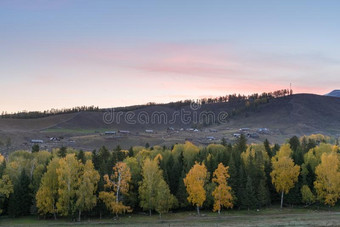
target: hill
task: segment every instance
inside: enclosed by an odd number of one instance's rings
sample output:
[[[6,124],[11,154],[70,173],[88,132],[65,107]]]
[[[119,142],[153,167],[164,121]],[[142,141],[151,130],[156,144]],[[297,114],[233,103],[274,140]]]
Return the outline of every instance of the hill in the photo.
[[[7,138],[11,138],[11,147],[7,150],[12,150],[21,148],[29,150],[31,146],[30,139],[40,139],[45,142],[40,146],[47,148],[59,147],[65,145],[88,150],[98,148],[102,145],[112,148],[118,144],[125,148],[134,145],[143,145],[147,142],[153,145],[165,145],[169,146],[177,142],[182,142],[187,139],[199,144],[205,144],[213,142],[219,142],[223,137],[232,142],[240,132],[240,128],[245,128],[241,131],[248,135],[250,142],[263,141],[266,137],[272,142],[284,142],[285,138],[295,135],[301,136],[306,134],[319,133],[335,136],[340,136],[340,99],[335,97],[309,94],[297,94],[271,100],[267,103],[259,105],[254,108],[248,109],[242,108],[248,104],[244,102],[235,103],[227,102],[205,104],[200,106],[187,104],[180,106],[176,106],[169,104],[143,106],[139,108],[89,112],[84,112],[56,115],[48,117],[35,119],[0,119],[0,140],[4,141]],[[228,117],[222,120],[218,119],[220,115],[225,117],[227,113]],[[115,131],[115,134],[105,134],[105,131]],[[266,129],[262,132],[259,128]],[[4,145],[0,149],[5,150]]]
[[[326,95],[326,96],[339,97],[340,97],[340,90],[333,90],[333,91],[327,94]]]

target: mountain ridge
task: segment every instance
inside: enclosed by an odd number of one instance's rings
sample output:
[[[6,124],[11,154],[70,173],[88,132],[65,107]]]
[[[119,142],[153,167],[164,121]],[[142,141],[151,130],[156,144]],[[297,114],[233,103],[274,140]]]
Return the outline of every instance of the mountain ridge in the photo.
[[[326,94],[326,96],[339,97],[340,97],[340,89],[336,89],[332,91],[331,92]]]
[[[211,124],[184,124],[180,118],[172,123],[148,123],[138,122],[131,124],[122,118],[119,122],[104,122],[104,112],[83,112],[58,115],[35,119],[0,119],[0,139],[10,137],[16,149],[30,149],[30,139],[41,139],[46,141],[46,149],[63,145],[90,150],[104,145],[112,148],[117,145],[127,148],[133,145],[145,145],[146,141],[153,145],[164,145],[168,146],[188,140],[201,144],[208,143],[207,137],[218,143],[222,138],[226,138],[232,143],[235,134],[240,133],[240,128],[249,128],[249,133],[257,133],[258,128],[266,128],[271,132],[267,134],[259,134],[259,138],[249,138],[249,142],[260,142],[267,138],[272,142],[282,143],[291,136],[295,135],[299,136],[320,133],[332,136],[340,136],[340,99],[336,97],[310,94],[296,94],[278,98],[272,99],[267,103],[262,104],[253,110],[246,110],[234,115],[232,113],[238,105],[244,106],[244,102],[240,104],[224,103],[210,103],[199,106],[197,110],[188,104],[180,107],[173,106],[170,104],[146,106],[122,113],[130,112],[136,116],[143,113],[149,116],[156,112],[165,112],[169,118],[177,111],[190,111],[199,114],[205,111],[217,115],[222,112],[227,112],[229,115],[226,122]],[[114,131],[118,134],[112,136],[105,136],[104,131]],[[59,138],[63,138],[62,142],[47,142],[52,138]],[[128,135],[120,133],[118,131],[129,131]],[[152,133],[146,133],[146,130],[152,130]],[[190,131],[197,128],[198,132]]]

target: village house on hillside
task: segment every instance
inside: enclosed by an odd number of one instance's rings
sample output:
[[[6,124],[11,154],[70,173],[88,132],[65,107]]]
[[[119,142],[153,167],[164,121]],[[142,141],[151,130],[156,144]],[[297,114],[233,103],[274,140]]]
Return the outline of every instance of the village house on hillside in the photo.
[[[115,135],[116,133],[116,131],[105,131],[105,133],[103,134],[108,135]]]
[[[43,140],[36,139],[32,139],[31,142],[32,143],[36,144],[40,144],[43,143]]]

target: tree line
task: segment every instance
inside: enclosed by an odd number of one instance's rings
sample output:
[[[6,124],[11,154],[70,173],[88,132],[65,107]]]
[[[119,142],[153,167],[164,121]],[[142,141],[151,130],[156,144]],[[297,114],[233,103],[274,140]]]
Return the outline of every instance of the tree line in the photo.
[[[207,104],[227,102],[233,104],[244,104],[241,109],[237,109],[233,110],[233,115],[236,115],[236,113],[241,112],[245,110],[254,110],[261,104],[267,103],[270,99],[284,97],[288,95],[292,95],[294,91],[287,89],[282,89],[266,93],[265,91],[261,94],[256,93],[249,95],[233,94],[212,98],[205,98],[194,100],[188,100],[173,102],[166,104],[159,104],[152,102],[150,102],[144,105],[137,105],[133,106],[116,108],[116,111],[132,111],[150,106],[161,105],[168,105],[174,108],[180,108],[184,106],[187,106],[194,102],[202,105]],[[80,106],[78,107],[58,109],[53,109],[41,111],[20,111],[13,113],[8,113],[4,110],[1,114],[1,118],[27,119],[36,118],[48,117],[49,116],[63,114],[81,112],[106,111],[98,107],[92,106]]]
[[[322,134],[299,138],[294,136],[281,145],[271,144],[266,139],[263,144],[247,144],[246,138],[242,135],[233,145],[224,142],[220,144],[211,144],[205,147],[199,147],[189,142],[174,145],[170,148],[157,146],[147,148],[136,146],[124,151],[118,146],[110,151],[105,147],[89,152],[63,147],[50,152],[37,149],[30,151],[18,151],[11,153],[7,159],[0,155],[0,190],[1,212],[13,217],[34,214],[47,218],[70,217],[74,220],[87,216],[100,217],[112,214],[118,216],[124,213],[146,211],[150,216],[154,211],[161,215],[173,210],[186,210],[195,208],[199,215],[201,209],[212,210],[219,213],[223,209],[259,209],[278,203],[282,206],[318,204],[316,205],[334,206],[340,197],[340,150],[338,145]]]
[[[54,115],[66,114],[68,113],[87,112],[100,111],[99,107],[91,106],[80,106],[71,108],[54,109],[54,108],[49,110],[39,111],[20,111],[13,113],[8,113],[4,110],[1,114],[1,118],[7,118],[22,119],[26,119],[39,118],[46,117]]]

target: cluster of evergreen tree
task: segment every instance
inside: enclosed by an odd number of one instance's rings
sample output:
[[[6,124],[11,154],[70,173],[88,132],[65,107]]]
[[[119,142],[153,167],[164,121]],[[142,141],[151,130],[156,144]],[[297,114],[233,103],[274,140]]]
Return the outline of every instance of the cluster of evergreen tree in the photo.
[[[81,106],[77,107],[69,108],[58,109],[54,109],[42,111],[21,111],[14,113],[1,112],[1,118],[7,118],[24,119],[39,118],[46,117],[54,115],[71,113],[91,111],[100,111],[99,107],[91,106]]]
[[[245,104],[238,108],[233,110],[232,115],[235,115],[240,112],[247,111],[255,111],[260,104],[268,103],[270,99],[284,97],[293,93],[292,90],[285,89],[281,89],[273,92],[264,92],[261,94],[255,93],[251,95],[232,94],[213,98],[204,98],[196,100],[187,100],[175,102],[172,102],[168,104],[159,104],[152,102],[150,102],[144,105],[138,105],[126,107],[117,108],[116,111],[132,111],[137,110],[143,108],[147,106],[164,105],[168,105],[174,108],[179,108],[190,105],[192,102],[197,103],[201,105],[207,104],[216,103],[228,102],[232,104]],[[23,119],[38,118],[47,117],[53,115],[81,112],[91,111],[105,111],[94,106],[80,106],[78,107],[46,110],[44,111],[21,111],[14,113],[1,112],[1,118],[10,118]]]
[[[277,98],[284,97],[288,95],[292,95],[294,91],[286,89],[282,89],[277,91],[269,92],[264,92],[261,94],[255,93],[250,95],[232,94],[229,95],[212,98],[203,98],[198,101],[202,104],[219,103],[226,102],[235,103],[239,103],[243,101],[247,101],[253,102],[263,100],[267,101],[268,100],[273,98]]]
[[[157,146],[151,147],[132,147],[128,150],[123,150],[118,146],[112,150],[102,147],[97,151],[86,152],[63,147],[49,152],[35,149],[33,153],[26,151],[15,151],[6,159],[0,155],[0,196],[2,213],[15,217],[31,214],[38,214],[52,217],[57,215],[68,216],[83,215],[100,217],[113,213],[117,215],[122,213],[142,210],[150,212],[156,211],[160,214],[165,213],[170,209],[184,210],[192,209],[192,205],[220,212],[221,204],[236,209],[259,209],[279,202],[285,196],[284,205],[312,204],[316,203],[334,206],[340,197],[340,151],[337,145],[331,143],[330,138],[320,135],[314,135],[307,137],[292,137],[283,145],[271,145],[267,139],[261,144],[249,144],[243,135],[233,144],[228,144],[223,139],[222,144],[211,144],[205,147],[198,147],[189,142],[174,145],[170,148]],[[190,177],[200,177],[202,181],[201,185],[193,183]],[[218,197],[221,191],[231,193],[225,195],[225,201]],[[215,199],[220,199],[218,204]]]

